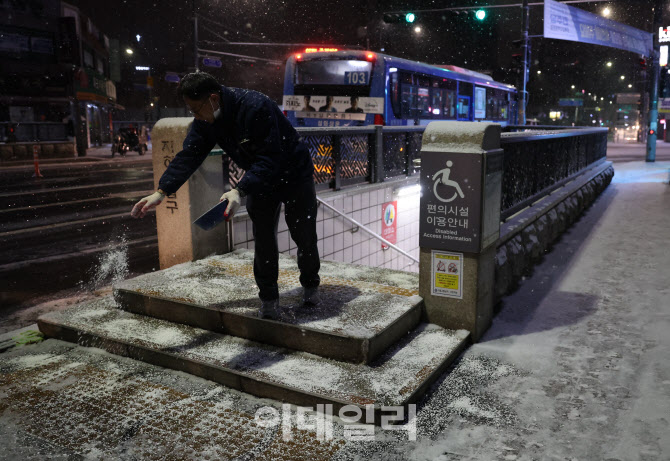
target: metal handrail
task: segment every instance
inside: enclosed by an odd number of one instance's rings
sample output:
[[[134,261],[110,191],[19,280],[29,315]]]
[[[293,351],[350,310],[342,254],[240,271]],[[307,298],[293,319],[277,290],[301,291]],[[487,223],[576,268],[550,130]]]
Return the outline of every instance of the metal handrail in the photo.
[[[379,240],[385,245],[397,251],[406,257],[418,264],[420,260],[418,260],[382,237],[381,236],[365,226],[328,204],[322,199],[317,196],[317,200],[327,208],[341,216],[346,220],[352,223],[356,226],[365,231],[369,234],[375,238]]]
[[[537,130],[521,132],[507,132],[501,134],[501,144],[512,143],[526,141],[534,141],[552,139],[564,137],[579,136],[602,133],[606,133],[608,129],[603,127],[591,128],[580,128],[570,127],[569,129],[557,130]]]

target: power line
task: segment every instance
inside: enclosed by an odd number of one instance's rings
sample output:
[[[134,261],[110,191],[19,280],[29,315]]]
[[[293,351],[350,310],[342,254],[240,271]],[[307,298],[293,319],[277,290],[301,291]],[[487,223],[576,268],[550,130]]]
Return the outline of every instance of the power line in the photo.
[[[523,3],[513,3],[515,4],[493,5],[469,6],[434,9],[429,9],[411,10],[412,13],[444,12],[454,11],[456,12],[499,8],[518,7],[522,7]],[[559,3],[567,4],[588,3],[609,2],[612,0],[568,0]],[[404,14],[410,10],[405,10],[403,11],[394,11],[384,12],[384,14]],[[539,2],[537,3],[529,3],[528,6],[543,6],[545,2]]]
[[[243,35],[257,39],[258,39],[262,40],[266,38],[263,36],[260,37],[240,31],[228,26],[224,28],[232,30],[236,33],[242,35]],[[195,14],[199,17],[198,18],[215,25],[219,27],[221,26],[221,23],[199,14]]]
[[[203,25],[202,27],[207,31],[212,34],[220,38],[226,42],[231,42],[223,36],[218,34],[219,33],[215,32],[207,27]],[[203,40],[201,41],[205,41],[207,40]]]
[[[270,59],[247,55],[231,53],[214,50],[200,49],[199,47],[198,51],[204,53],[219,55],[236,57],[240,58],[251,59],[258,61],[262,61],[269,62],[274,64],[279,65],[283,64],[283,62],[275,59]],[[208,57],[205,55],[200,55],[200,57]]]

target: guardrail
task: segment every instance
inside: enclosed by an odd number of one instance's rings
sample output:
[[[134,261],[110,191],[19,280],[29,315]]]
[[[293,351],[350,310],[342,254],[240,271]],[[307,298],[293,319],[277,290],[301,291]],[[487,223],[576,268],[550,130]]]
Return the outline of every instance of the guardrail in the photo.
[[[501,137],[501,146],[504,152],[502,188],[501,217],[503,221],[557,187],[561,186],[589,165],[606,158],[608,128],[570,128],[551,131],[547,130],[503,133]]]
[[[390,178],[404,175],[409,176],[417,172],[411,161],[419,157],[422,135],[426,127],[394,127],[369,126],[367,127],[296,128],[309,149],[315,168],[314,178],[318,189],[331,189],[338,190],[345,186],[364,183],[378,183]],[[228,159],[225,170],[231,185],[235,186],[245,172]]]
[[[507,126],[501,137],[501,146],[504,151],[501,219],[505,219],[567,181],[588,165],[605,158],[607,142],[607,128],[597,128]],[[414,167],[413,160],[419,158],[424,126],[402,126],[398,127],[369,126],[359,127],[296,128],[309,149],[315,166],[315,180],[317,188],[338,190],[345,186],[364,183],[378,183],[393,177],[414,175],[418,170]],[[245,173],[229,159],[224,172],[233,188]]]

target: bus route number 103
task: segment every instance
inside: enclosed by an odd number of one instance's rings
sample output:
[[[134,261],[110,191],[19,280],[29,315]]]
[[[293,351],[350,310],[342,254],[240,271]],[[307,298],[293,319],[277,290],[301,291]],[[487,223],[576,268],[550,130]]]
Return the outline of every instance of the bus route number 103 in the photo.
[[[366,85],[368,82],[368,72],[345,72],[345,84],[354,85]]]

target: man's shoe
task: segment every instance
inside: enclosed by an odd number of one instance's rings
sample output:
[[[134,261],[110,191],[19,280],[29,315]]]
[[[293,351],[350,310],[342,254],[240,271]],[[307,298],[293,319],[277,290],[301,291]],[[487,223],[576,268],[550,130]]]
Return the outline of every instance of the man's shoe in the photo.
[[[268,301],[261,300],[261,307],[259,311],[259,317],[266,319],[276,320],[279,318],[279,314],[278,310],[279,306],[279,299]]]
[[[312,287],[310,288],[304,288],[303,297],[303,305],[308,306],[314,306],[318,305],[321,301],[318,287]]]

